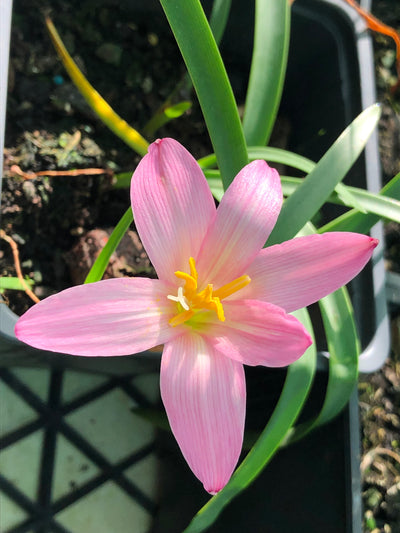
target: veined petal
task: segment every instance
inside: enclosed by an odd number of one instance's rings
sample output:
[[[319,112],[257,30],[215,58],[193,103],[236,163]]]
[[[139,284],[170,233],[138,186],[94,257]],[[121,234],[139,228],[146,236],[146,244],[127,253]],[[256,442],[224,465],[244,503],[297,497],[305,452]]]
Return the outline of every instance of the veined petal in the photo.
[[[213,198],[206,180],[198,164],[188,151],[175,140],[166,138],[155,142],[149,146],[149,153],[142,159],[133,175],[131,183],[131,200],[135,223],[140,237],[160,279],[176,282],[174,271],[187,271],[189,257],[196,257],[209,223],[213,220],[216,210]]]
[[[242,446],[244,427],[246,394],[244,373],[242,365],[214,351],[198,334],[188,334],[175,339],[164,347],[161,364],[161,394],[167,413],[171,428],[185,458],[193,472],[203,483],[205,490],[213,494],[222,489],[228,481],[238,460]]]
[[[345,232],[333,232],[320,235],[313,235],[296,238],[278,245],[263,249],[246,272],[251,278],[252,282],[236,295],[241,298],[253,298],[272,303],[283,308],[288,312],[307,306],[337,289],[347,283],[358,274],[369,260],[378,241],[365,235]]]
[[[15,335],[22,341],[36,348],[75,355],[94,356],[112,356],[133,354],[161,344],[182,333],[183,329],[170,327],[168,321],[173,315],[174,309],[166,297],[170,286],[158,280],[143,278],[119,278],[73,287],[45,299],[28,310],[18,321],[15,328]]]
[[[206,329],[207,338],[219,352],[237,361],[250,366],[261,365],[269,367],[280,367],[289,365],[301,357],[307,348],[313,343],[309,334],[302,324],[294,317],[285,313],[283,309],[268,303],[252,300],[225,301],[224,306],[226,319],[225,323],[216,322]]]
[[[276,170],[269,167],[265,161],[254,161],[243,168],[236,177],[224,195],[217,211],[217,215],[214,221],[210,226],[201,248],[197,261],[197,265],[201,283],[213,282],[215,289],[244,273],[246,269],[265,243],[276,222],[282,203],[282,195],[280,179]]]

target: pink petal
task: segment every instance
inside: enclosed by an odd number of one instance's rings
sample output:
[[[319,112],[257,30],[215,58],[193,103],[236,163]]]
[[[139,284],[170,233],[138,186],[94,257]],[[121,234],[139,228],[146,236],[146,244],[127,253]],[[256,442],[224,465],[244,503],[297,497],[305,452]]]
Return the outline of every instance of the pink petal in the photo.
[[[283,309],[268,303],[252,300],[224,301],[225,322],[216,322],[207,329],[207,337],[217,350],[226,356],[244,364],[253,366],[260,365],[271,367],[287,366],[300,358],[308,347],[313,343],[309,334],[302,324],[294,317],[285,313]]]
[[[262,250],[246,272],[252,280],[249,285],[237,293],[237,298],[252,298],[272,303],[283,308],[288,312],[307,306],[337,289],[347,283],[358,274],[369,260],[378,241],[367,236],[354,233],[336,232],[319,235],[314,235],[297,238]]]
[[[143,278],[118,278],[69,288],[38,303],[25,313],[18,321],[15,328],[15,335],[22,341],[36,348],[75,355],[96,356],[104,356],[127,355],[140,352],[165,342],[182,333],[183,328],[171,328],[167,321],[173,314],[174,310],[166,296],[169,286],[158,280]]]
[[[205,489],[213,495],[223,488],[228,481],[238,460],[242,445],[244,428],[246,395],[244,371],[242,365],[213,351],[199,335],[187,334],[172,341],[165,346],[161,364],[161,394],[167,413],[171,428],[185,458],[193,472],[203,483]]]
[[[210,227],[201,248],[197,263],[201,284],[212,283],[216,289],[243,274],[249,265],[265,243],[276,222],[282,203],[282,193],[279,175],[276,170],[271,168],[263,161],[254,161],[242,169],[236,177],[224,195],[217,211],[217,215],[214,222]]]
[[[196,257],[209,223],[213,220],[216,210],[213,198],[206,180],[198,164],[188,151],[175,140],[166,138],[155,142],[149,146],[149,153],[142,159],[133,175],[131,183],[131,199],[135,223],[140,237],[160,279],[176,282],[174,271],[189,271],[189,257]]]

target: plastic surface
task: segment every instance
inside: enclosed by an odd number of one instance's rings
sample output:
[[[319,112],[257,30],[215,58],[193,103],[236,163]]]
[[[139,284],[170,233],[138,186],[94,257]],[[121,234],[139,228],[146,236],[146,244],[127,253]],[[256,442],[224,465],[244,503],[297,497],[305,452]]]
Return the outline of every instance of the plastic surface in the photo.
[[[9,53],[11,22],[12,4],[12,0],[1,0],[0,5],[0,150],[1,160],[3,160],[3,154],[5,127],[6,108]],[[6,338],[13,338],[13,326],[15,322],[15,316],[6,306],[2,304],[2,300],[0,295],[0,336],[4,334]],[[1,199],[2,181],[2,174],[3,168],[1,165],[0,172],[0,197]],[[0,249],[3,241],[0,240]],[[0,224],[1,222],[1,213],[0,215]],[[1,353],[1,346],[0,347],[0,355]]]

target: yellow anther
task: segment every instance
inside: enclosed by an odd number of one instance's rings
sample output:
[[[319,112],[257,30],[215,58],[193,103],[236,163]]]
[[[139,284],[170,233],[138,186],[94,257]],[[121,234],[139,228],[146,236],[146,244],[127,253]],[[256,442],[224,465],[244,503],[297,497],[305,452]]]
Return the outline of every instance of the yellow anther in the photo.
[[[219,298],[214,296],[213,301],[215,305],[215,311],[219,320],[223,322],[224,320],[225,322],[225,318],[223,306]]]
[[[174,274],[179,278],[185,281],[185,291],[196,291],[197,289],[197,281],[194,277],[189,274],[180,271],[176,271]]]
[[[192,299],[192,303],[193,301],[196,306],[199,302],[200,306],[203,303],[208,303],[212,301],[213,295],[213,286],[212,284],[208,284],[206,288],[200,292],[195,295]]]
[[[188,320],[194,315],[194,311],[192,310],[185,311],[187,310],[184,311],[178,314],[171,319],[169,320],[169,324],[173,327],[175,327],[186,322]]]
[[[196,280],[196,283],[198,279],[198,275],[195,264],[195,261],[193,257],[190,257],[189,260],[190,272],[191,276]]]
[[[178,312],[168,323],[173,327],[177,326],[186,322],[192,318],[196,312],[207,311],[214,311],[220,321],[225,321],[224,309],[221,301],[249,284],[251,280],[249,276],[245,275],[238,278],[214,291],[212,284],[208,284],[204,289],[198,292],[198,275],[194,258],[190,257],[189,262],[190,274],[178,270],[174,274],[185,282],[184,286],[178,288],[178,296],[174,296],[168,295],[167,298],[173,301],[177,302]]]
[[[251,279],[248,275],[244,275],[223,286],[213,292],[213,295],[220,298],[222,300],[233,294],[246,286],[250,283]]]

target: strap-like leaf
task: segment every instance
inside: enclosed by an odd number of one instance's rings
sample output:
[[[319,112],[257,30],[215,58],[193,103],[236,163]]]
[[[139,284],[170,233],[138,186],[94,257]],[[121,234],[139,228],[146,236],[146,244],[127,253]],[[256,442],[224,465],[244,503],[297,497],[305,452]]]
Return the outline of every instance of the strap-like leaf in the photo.
[[[372,193],[363,189],[349,186],[342,185],[343,190],[350,193],[352,199],[354,198],[361,207],[363,212],[359,210],[352,210],[329,223],[318,231],[322,233],[326,231],[357,231],[363,233],[367,233],[370,227],[375,224],[378,220],[383,219],[392,220],[400,223],[400,201],[395,198],[400,198],[400,173],[388,183],[378,194]],[[302,184],[303,180],[300,178],[281,176],[283,192],[285,196],[289,196],[295,192]],[[341,205],[344,204],[350,207],[346,202],[346,198],[338,195],[336,190],[327,200],[327,202]],[[371,222],[366,232],[356,228],[356,220],[363,221],[365,225],[369,221]],[[366,217],[365,213],[371,213],[371,217]]]
[[[253,146],[248,146],[248,156],[250,161],[258,159],[263,159],[267,161],[284,164],[300,170],[306,173],[310,172],[315,168],[316,163],[305,157],[283,149],[273,147]],[[197,160],[202,169],[211,169],[216,167],[217,160],[215,154],[211,154]]]
[[[317,212],[332,193],[338,183],[343,179],[362,151],[379,119],[381,111],[379,105],[372,105],[360,114],[345,130],[321,159],[311,173],[303,180],[302,184],[284,203],[280,215],[268,241],[269,245],[288,240],[298,233],[301,229]]]
[[[190,101],[183,101],[173,105],[168,102],[160,108],[146,124],[143,128],[143,133],[146,137],[151,139],[156,131],[163,126],[172,120],[178,118],[184,114],[187,110],[191,108],[192,104]]]
[[[210,27],[214,36],[216,43],[219,44],[221,40],[224,33],[230,10],[232,0],[214,0],[210,16]]]
[[[354,209],[336,218],[319,229],[318,231],[322,233],[328,231],[350,231],[362,233],[368,233],[373,226],[381,219],[393,220],[400,222],[400,185],[400,172],[391,181],[382,188],[378,195],[371,195],[371,193],[363,194],[367,191],[362,191],[364,198],[368,195],[368,204],[364,204],[369,213],[365,215]]]
[[[59,35],[50,18],[46,16],[46,24],[54,46],[69,75],[76,86],[89,105],[106,126],[125,142],[129,146],[139,154],[142,155],[146,154],[148,146],[148,142],[140,135],[138,131],[128,125],[126,121],[121,118],[92,86],[79,69],[66,49]]]
[[[248,87],[247,91],[243,121],[243,127],[247,143],[253,145],[265,145],[268,141],[273,127],[280,103],[286,71],[290,34],[290,3],[286,0],[255,0],[255,23],[253,53]]]
[[[287,165],[302,171],[308,174],[315,169],[316,163],[309,159],[295,153],[282,149],[271,147],[264,147],[254,146],[248,148],[248,154],[250,162],[256,159],[263,159],[271,163],[279,163]],[[335,192],[345,205],[356,208],[359,211],[366,212],[363,206],[355,197],[350,190],[340,183],[335,186]],[[204,169],[206,176],[210,176],[217,177],[217,174],[212,175],[211,169],[216,165],[216,159],[214,154],[198,159],[199,166]],[[216,197],[219,201],[220,191],[216,189]],[[298,179],[298,185],[304,181]],[[294,187],[290,193],[294,192]]]
[[[16,277],[9,277],[1,276],[0,279],[0,291],[5,290],[20,290],[25,291],[26,289],[26,285],[24,285],[20,279]],[[25,282],[29,287],[33,287],[34,283],[31,279],[27,278],[25,278]]]
[[[235,99],[217,45],[199,0],[160,0],[185,62],[195,88],[217,158],[225,189],[227,188],[234,177],[248,161],[246,145]]]
[[[335,219],[321,228],[318,232],[322,233],[328,231],[353,231],[363,233],[367,233],[372,226],[381,219],[392,220],[400,223],[400,201],[396,199],[400,197],[400,173],[386,185],[378,195],[365,190],[358,188],[342,185],[341,189],[345,194],[338,194],[336,189],[334,193],[329,196],[327,202],[351,207],[356,203],[362,209],[355,209]],[[218,170],[210,169],[205,169],[204,173],[208,181],[211,190],[215,198],[220,201],[224,192]],[[291,196],[302,184],[304,179],[287,176],[281,176],[282,189],[284,196]]]
[[[125,213],[111,234],[106,244],[100,253],[87,276],[84,283],[92,283],[101,280],[107,267],[109,261],[112,254],[116,249],[122,238],[128,229],[133,220],[133,216],[131,206]]]

